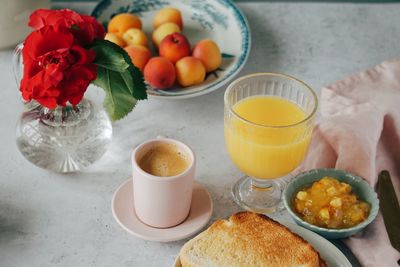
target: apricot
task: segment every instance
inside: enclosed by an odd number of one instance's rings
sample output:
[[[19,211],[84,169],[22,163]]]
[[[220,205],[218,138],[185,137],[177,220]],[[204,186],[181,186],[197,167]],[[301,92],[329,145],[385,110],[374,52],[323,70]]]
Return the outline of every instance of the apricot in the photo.
[[[189,86],[193,85],[198,84],[204,81],[206,72],[205,68],[201,61],[199,59],[189,56],[181,59],[177,62],[175,66],[178,83],[182,86],[186,87]]]
[[[112,42],[116,44],[121,47],[124,47],[126,44],[124,40],[115,34],[113,33],[108,33],[106,34],[104,39]]]
[[[180,33],[174,33],[165,37],[161,42],[159,48],[159,55],[168,59],[174,64],[180,59],[184,57],[189,56],[191,51],[189,42],[185,36]]]
[[[131,28],[129,29],[123,33],[122,37],[127,45],[138,45],[147,46],[147,38],[145,34],[142,30],[135,28]]]
[[[204,39],[197,43],[193,49],[192,54],[192,56],[201,60],[204,65],[206,72],[210,72],[217,69],[221,64],[222,63],[222,59],[220,50],[217,44],[213,41],[209,39]]]
[[[157,29],[156,28],[153,32],[152,37],[153,43],[154,43],[156,47],[158,47],[162,40],[167,36],[173,33],[180,32],[182,32],[181,31],[178,25],[174,23],[170,22],[160,25]]]
[[[116,15],[109,21],[108,26],[108,32],[114,33],[120,37],[122,37],[123,33],[129,29],[132,28],[142,29],[142,23],[140,19],[136,16],[132,14],[128,13],[122,13],[117,15]]]
[[[145,66],[150,59],[151,58],[151,54],[150,50],[146,47],[139,45],[129,45],[124,48],[124,49],[128,54],[130,57],[133,64],[143,72]]]
[[[154,15],[153,23],[154,29],[158,28],[161,25],[165,23],[170,22],[177,24],[182,31],[183,27],[183,24],[181,12],[178,9],[170,7],[166,7],[157,12],[155,16]]]
[[[170,87],[174,84],[176,76],[175,69],[173,65],[169,60],[162,57],[154,57],[149,60],[144,69],[144,78],[150,85],[159,89],[166,89]]]

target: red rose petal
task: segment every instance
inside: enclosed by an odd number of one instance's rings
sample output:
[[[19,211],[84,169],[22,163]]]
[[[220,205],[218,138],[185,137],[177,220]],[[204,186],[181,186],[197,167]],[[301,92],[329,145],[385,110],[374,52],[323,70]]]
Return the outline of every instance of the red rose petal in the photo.
[[[103,39],[105,34],[103,26],[92,17],[79,14],[71,10],[66,9],[62,10],[55,10],[39,9],[30,16],[29,26],[35,29],[25,40],[22,54],[24,66],[24,74],[20,86],[21,93],[23,98],[28,101],[34,99],[44,106],[50,108],[54,108],[58,105],[65,106],[68,102],[74,105],[78,104],[82,99],[85,92],[91,81],[95,80],[97,76],[97,66],[92,63],[95,59],[95,52],[84,48],[95,39]]]

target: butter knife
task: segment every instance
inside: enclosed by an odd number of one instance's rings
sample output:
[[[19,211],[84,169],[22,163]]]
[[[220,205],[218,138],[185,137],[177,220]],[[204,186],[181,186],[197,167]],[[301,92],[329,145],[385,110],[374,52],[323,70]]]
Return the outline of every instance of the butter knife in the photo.
[[[339,239],[329,239],[329,241],[339,249],[346,257],[349,261],[351,263],[352,267],[362,267],[361,263],[359,262],[357,258],[350,249],[344,242]]]
[[[400,206],[388,171],[384,170],[379,174],[378,179],[378,195],[380,202],[379,206],[384,220],[385,227],[387,231],[391,245],[398,251],[400,252]]]

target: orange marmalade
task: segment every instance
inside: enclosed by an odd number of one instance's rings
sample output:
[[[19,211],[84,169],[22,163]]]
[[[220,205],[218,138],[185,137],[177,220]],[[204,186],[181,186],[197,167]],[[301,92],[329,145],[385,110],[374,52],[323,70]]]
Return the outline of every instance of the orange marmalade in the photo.
[[[358,200],[356,195],[352,192],[352,188],[349,184],[341,182],[331,177],[324,177],[320,180],[315,182],[309,187],[302,190],[297,193],[294,199],[294,209],[302,219],[309,223],[320,227],[337,229],[348,228],[356,225],[367,219],[370,209],[370,204],[362,201]]]

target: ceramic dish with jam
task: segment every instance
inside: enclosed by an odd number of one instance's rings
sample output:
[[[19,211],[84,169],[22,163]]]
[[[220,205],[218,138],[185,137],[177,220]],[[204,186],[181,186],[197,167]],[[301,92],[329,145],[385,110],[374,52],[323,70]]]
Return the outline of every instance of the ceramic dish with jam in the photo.
[[[298,175],[290,182],[284,192],[283,201],[284,199],[284,204],[289,213],[296,223],[302,226],[327,238],[332,239],[344,238],[355,234],[363,229],[374,220],[377,215],[379,208],[379,201],[375,192],[371,186],[362,178],[343,170],[333,169],[317,169],[305,172]],[[310,223],[303,219],[294,207],[296,198],[299,192],[303,192],[315,182],[319,181],[325,177],[330,177],[335,179],[344,185],[348,184],[351,188],[351,191],[361,203],[364,202],[369,205],[369,212],[365,219],[359,223],[350,227],[340,228],[330,228],[318,226]]]

